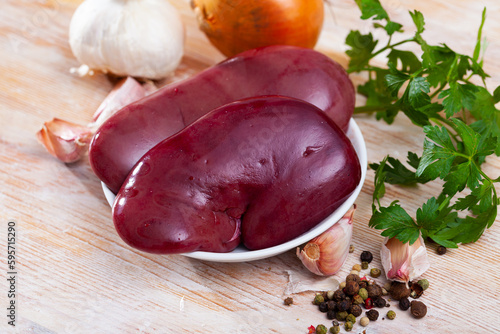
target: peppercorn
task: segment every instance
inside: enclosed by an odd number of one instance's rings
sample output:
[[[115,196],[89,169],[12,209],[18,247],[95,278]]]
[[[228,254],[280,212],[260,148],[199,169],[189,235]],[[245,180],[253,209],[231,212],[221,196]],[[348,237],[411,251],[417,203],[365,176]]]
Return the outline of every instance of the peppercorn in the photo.
[[[410,302],[408,298],[403,298],[399,300],[399,308],[404,311],[408,310],[410,306]]]
[[[336,314],[335,310],[328,310],[327,315],[326,313],[327,319],[331,320],[335,319]]]
[[[358,294],[354,296],[353,296],[352,300],[352,304],[357,305],[362,304],[364,303],[364,299]]]
[[[370,309],[373,308],[373,303],[371,298],[367,298],[365,301],[364,305],[366,309]]]
[[[368,269],[369,265],[369,263],[365,261],[364,260],[361,264],[361,268],[365,270]]]
[[[370,271],[370,276],[374,278],[378,278],[381,274],[381,270],[377,268],[372,268]]]
[[[382,287],[382,295],[384,296],[388,295],[388,293],[386,289]]]
[[[373,309],[369,310],[370,311],[365,312],[366,316],[368,317],[370,321],[375,321],[377,320],[379,316],[379,312],[377,310]]]
[[[328,329],[327,329],[325,325],[321,324],[319,324],[316,328],[316,334],[327,334]]]
[[[368,293],[366,289],[364,288],[360,288],[358,292],[358,295],[364,300],[366,300],[368,297]]]
[[[389,310],[386,315],[388,319],[392,320],[395,319],[396,315],[396,314],[393,310]]]
[[[353,323],[348,321],[348,323],[347,321],[344,325],[345,330],[347,331],[351,331],[353,327]]]
[[[369,318],[365,316],[366,317],[362,317],[360,320],[360,325],[364,327],[368,326],[369,322],[370,322]]]
[[[351,274],[353,273],[349,274],[346,278],[346,282],[345,280],[346,283],[350,281],[354,281],[359,284],[361,280],[361,279],[358,274]]]
[[[382,295],[382,290],[380,286],[376,284],[372,284],[374,285],[369,285],[366,290],[367,290],[369,299],[370,298],[374,298],[379,297]]]
[[[339,302],[345,299],[346,297],[345,293],[341,290],[339,289],[334,292],[333,299],[334,300],[338,302]]]
[[[350,245],[349,249],[349,253],[353,253],[355,249],[356,248],[352,245]]]
[[[325,303],[327,303],[327,309],[330,311],[331,310],[335,311],[336,309],[336,302],[332,300],[329,301]]]
[[[427,279],[422,279],[417,282],[417,284],[418,284],[423,288],[421,289],[425,290],[429,287],[429,283]]]
[[[411,313],[414,317],[418,319],[422,318],[426,315],[427,311],[427,308],[425,304],[419,301],[413,300],[410,305],[411,309]]]
[[[289,297],[288,297],[284,300],[284,304],[288,306],[292,304],[293,304],[293,298]]]
[[[321,294],[317,294],[314,299],[313,304],[318,305],[319,305],[325,301],[323,295]]]
[[[320,312],[326,313],[328,310],[328,306],[326,302],[324,302],[320,304],[319,307]]]
[[[342,281],[339,285],[339,289],[341,289],[345,288],[346,284],[345,280],[343,283]]]
[[[405,283],[404,283],[393,281],[390,288],[389,292],[391,296],[394,300],[400,300],[400,299],[409,297],[411,291],[410,290]]]
[[[344,290],[345,294],[352,296],[357,294],[359,290],[359,286],[357,282],[355,281],[348,281],[347,283],[346,281],[346,286]]]
[[[443,255],[447,252],[447,248],[443,246],[438,246],[436,251],[438,255]]]
[[[363,262],[371,263],[373,259],[373,256],[371,252],[367,251],[363,251],[360,256],[360,260]]]
[[[420,297],[423,293],[423,288],[416,282],[412,282],[410,290],[411,290],[410,294],[410,298],[411,297],[415,299]]]
[[[331,332],[329,333],[336,334],[340,333],[340,326],[338,325],[336,326],[332,326],[329,331]]]
[[[376,307],[381,308],[386,306],[386,300],[383,298],[379,296],[380,297],[376,297],[373,299],[373,303]]]
[[[333,299],[334,291],[335,290],[328,290],[327,293],[327,298],[328,300],[332,300]]]
[[[355,264],[354,266],[353,264],[352,270],[361,271],[361,265],[359,264]]]
[[[368,286],[368,282],[365,280],[361,280],[358,284],[360,288],[366,288]]]
[[[339,321],[343,321],[347,318],[348,314],[346,311],[340,311],[342,312],[337,312],[336,315],[336,319]]]
[[[392,282],[391,281],[387,281],[383,286],[384,289],[388,291],[391,289]]]
[[[350,300],[346,299],[337,304],[337,309],[342,312],[342,311],[346,311],[350,309],[351,305],[352,305]]]
[[[351,305],[350,311],[349,309],[350,314],[354,315],[356,317],[360,316],[362,313],[362,309],[360,305]]]
[[[356,323],[356,318],[353,314],[349,314],[346,319],[347,322]]]

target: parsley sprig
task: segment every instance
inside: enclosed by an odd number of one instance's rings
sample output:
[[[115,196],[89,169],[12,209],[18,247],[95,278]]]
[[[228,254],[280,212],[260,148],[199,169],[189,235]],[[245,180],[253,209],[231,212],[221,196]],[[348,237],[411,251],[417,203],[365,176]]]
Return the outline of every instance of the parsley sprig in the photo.
[[[415,242],[420,234],[446,247],[453,247],[478,240],[484,231],[492,225],[497,215],[497,207],[500,203],[494,184],[500,182],[500,177],[493,179],[480,168],[487,157],[493,154],[500,155],[500,112],[494,105],[500,101],[500,86],[491,94],[487,89],[485,80],[488,76],[482,69],[484,49],[482,31],[486,16],[486,8],[483,12],[476,43],[472,56],[456,53],[445,44],[431,45],[424,39],[425,21],[421,12],[414,10],[410,15],[416,28],[413,37],[394,42],[404,26],[391,20],[378,0],[355,0],[362,12],[362,20],[372,19],[374,28],[385,30],[388,36],[387,44],[377,49],[379,41],[374,39],[372,33],[364,34],[356,30],[350,32],[345,43],[351,48],[346,52],[350,59],[348,72],[367,72],[368,80],[358,87],[358,92],[366,97],[366,105],[355,109],[355,113],[375,113],[377,119],[391,124],[399,112],[403,112],[415,125],[422,127],[425,137],[422,157],[409,151],[406,164],[395,158],[387,156],[378,164],[369,164],[375,173],[372,215],[369,226],[383,230],[382,236],[396,237],[403,242]],[[415,220],[395,201],[385,208],[380,202],[385,193],[385,183],[404,185],[424,184],[439,178],[444,181],[441,193],[436,197],[429,198],[415,213]],[[387,55],[387,67],[373,66],[370,62],[373,58],[384,53]],[[415,42],[423,52],[420,57],[400,47]],[[473,80],[480,81],[481,85],[474,84]]]

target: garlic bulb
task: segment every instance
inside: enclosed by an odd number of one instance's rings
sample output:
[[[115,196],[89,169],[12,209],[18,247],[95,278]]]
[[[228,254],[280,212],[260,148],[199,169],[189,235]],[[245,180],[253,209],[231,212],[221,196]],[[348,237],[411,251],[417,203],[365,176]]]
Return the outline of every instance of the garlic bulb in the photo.
[[[320,275],[333,275],[340,270],[347,257],[352,236],[353,226],[353,215],[357,206],[354,205],[337,223],[317,237],[308,242],[301,252],[299,246],[297,249],[297,255],[304,265],[307,268],[313,273]]]
[[[430,266],[423,238],[421,236],[411,245],[408,243],[403,243],[394,237],[390,239],[386,238],[381,248],[381,262],[386,274],[387,279],[403,282],[407,282],[423,274]]]
[[[129,76],[153,79],[160,79],[166,77],[177,68],[183,55],[184,41],[184,28],[178,11],[166,0],[85,0],[76,10],[70,23],[69,41],[73,53],[80,62],[92,69],[110,72],[119,76]]]

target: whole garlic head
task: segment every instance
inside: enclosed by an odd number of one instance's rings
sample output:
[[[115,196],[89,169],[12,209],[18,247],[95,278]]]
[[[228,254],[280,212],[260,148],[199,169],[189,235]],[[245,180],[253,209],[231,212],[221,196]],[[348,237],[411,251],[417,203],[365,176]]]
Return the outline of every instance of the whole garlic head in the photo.
[[[119,76],[129,76],[152,79],[160,79],[166,77],[177,68],[183,55],[185,34],[184,27],[177,9],[166,0],[86,0],[78,7],[73,16],[70,24],[69,41],[73,53],[78,60],[92,69],[110,72]]]

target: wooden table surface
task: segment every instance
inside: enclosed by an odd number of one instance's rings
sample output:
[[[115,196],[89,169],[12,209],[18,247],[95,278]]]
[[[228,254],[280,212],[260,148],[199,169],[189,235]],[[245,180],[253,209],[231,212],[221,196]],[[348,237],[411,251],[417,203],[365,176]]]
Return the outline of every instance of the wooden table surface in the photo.
[[[60,0],[2,0],[0,10],[0,125],[0,233],[2,277],[7,275],[7,222],[15,220],[17,232],[17,321],[15,329],[7,325],[6,311],[8,286],[5,278],[0,279],[1,333],[307,333],[307,326],[331,323],[311,303],[313,291],[294,295],[294,306],[283,306],[283,292],[288,281],[287,271],[304,272],[294,250],[267,259],[244,263],[217,263],[194,260],[181,255],[163,256],[146,254],[126,246],[114,231],[110,208],[104,198],[99,180],[93,175],[87,161],[69,165],[62,164],[47,153],[34,137],[44,121],[57,117],[82,124],[88,123],[94,111],[113,86],[103,74],[82,78],[69,74],[69,68],[79,66],[68,45],[68,26],[78,1]],[[432,284],[421,299],[428,305],[428,316],[421,320],[410,319],[394,305],[398,316],[394,321],[380,320],[369,325],[365,333],[495,333],[499,331],[500,223],[498,219],[478,242],[449,251],[444,257],[435,254],[436,245],[427,245],[431,268],[424,275]],[[463,53],[472,53],[483,7],[488,6],[488,17],[484,30],[489,43],[484,68],[491,76],[488,83],[490,90],[500,83],[500,5],[499,1],[439,0],[387,0],[382,2],[395,21],[404,23],[409,35],[413,30],[408,10],[417,9],[423,12],[427,25],[426,37],[434,43],[445,41],[452,48]],[[355,117],[366,139],[369,162],[376,162],[389,153],[404,159],[408,150],[421,152],[422,132],[401,115],[391,127],[368,116]],[[366,30],[370,27],[359,19],[359,12],[352,0],[331,0],[317,49],[346,65],[344,38],[350,29]],[[182,13],[187,28],[185,58],[172,81],[191,75],[223,59],[198,29],[187,0],[171,0]],[[373,265],[380,267],[379,248],[383,239],[378,231],[368,228],[373,187],[373,170],[369,172],[358,200],[353,240],[355,249],[337,277],[340,281],[358,260],[361,250],[371,250],[375,257]],[[387,187],[386,200],[400,199],[410,213],[430,194],[438,194],[440,185],[435,183],[417,188]],[[486,165],[487,173],[496,177],[500,174],[500,160],[492,157]],[[359,333],[363,330],[357,324],[353,333]],[[353,75],[352,80],[358,84],[361,79]]]

